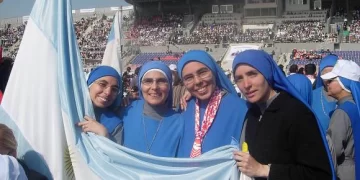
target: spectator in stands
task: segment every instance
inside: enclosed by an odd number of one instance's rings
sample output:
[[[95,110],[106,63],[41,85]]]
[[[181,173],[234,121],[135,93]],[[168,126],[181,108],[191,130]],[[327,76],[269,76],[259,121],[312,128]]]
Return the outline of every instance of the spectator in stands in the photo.
[[[316,84],[316,88],[317,89],[313,90],[313,96],[312,107],[319,120],[321,125],[324,132],[328,129],[328,127],[330,120],[330,113],[335,109],[336,105],[336,101],[337,100],[332,97],[327,95],[327,89],[325,85],[324,87],[324,82],[321,78],[321,75],[325,74],[333,69],[333,67],[336,63],[338,59],[338,56],[334,55],[331,54],[323,58],[320,63],[319,67],[319,71],[317,77]]]
[[[14,135],[12,130],[4,124],[0,124],[0,154],[3,155],[7,155],[17,158],[17,142]],[[46,180],[47,178],[41,174],[33,170],[28,168],[24,161],[17,159],[18,162],[23,168],[27,178],[30,180]],[[2,166],[1,166],[2,168],[4,167]]]
[[[306,65],[305,66],[305,74],[309,79],[311,82],[312,85],[316,79],[316,65],[314,64],[308,64]]]
[[[261,50],[246,50],[236,56],[233,63],[233,70],[236,83],[241,91],[245,96],[249,105],[249,110],[247,114],[247,120],[243,129],[241,137],[241,142],[247,142],[249,149],[249,153],[236,151],[234,157],[241,172],[249,176],[259,180],[266,179],[332,179],[335,175],[327,144],[326,139],[320,130],[316,117],[310,107],[286,78],[279,69],[270,55]]]
[[[292,75],[297,73],[298,71],[298,66],[295,64],[294,64],[290,66],[289,71],[289,75]]]
[[[328,94],[338,100],[338,105],[331,117],[330,123],[327,134],[330,138],[335,149],[337,161],[337,171],[338,175],[341,180],[349,180],[358,179],[360,171],[360,149],[356,148],[360,146],[360,136],[359,132],[360,126],[359,122],[360,118],[360,81],[359,83],[360,75],[360,67],[355,62],[347,60],[338,60],[332,71],[321,76],[322,79],[326,80],[326,85],[328,89]]]

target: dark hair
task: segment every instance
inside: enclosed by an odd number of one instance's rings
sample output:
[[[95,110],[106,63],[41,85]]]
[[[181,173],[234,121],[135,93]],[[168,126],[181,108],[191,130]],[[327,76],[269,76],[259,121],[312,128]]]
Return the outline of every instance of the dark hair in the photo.
[[[139,90],[138,86],[133,86],[131,90],[134,92],[140,91]]]
[[[314,75],[316,72],[316,65],[314,64],[309,64],[305,65],[305,74],[308,75]]]
[[[299,68],[297,73],[300,74],[304,74],[304,67],[300,67],[302,68]]]
[[[298,66],[295,64],[294,64],[290,66],[289,71],[291,73],[297,73],[298,69]]]
[[[3,60],[1,64],[0,65],[0,89],[3,93],[4,92],[10,75],[13,66],[14,60],[12,58],[8,57],[3,57],[2,60]]]
[[[140,75],[139,74],[141,67],[142,66],[138,67],[137,67],[134,72],[136,75]]]

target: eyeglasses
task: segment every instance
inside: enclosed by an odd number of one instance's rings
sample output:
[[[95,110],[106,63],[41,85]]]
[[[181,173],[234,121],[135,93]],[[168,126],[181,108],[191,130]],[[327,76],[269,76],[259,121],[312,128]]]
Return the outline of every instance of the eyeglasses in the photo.
[[[120,92],[120,88],[116,86],[112,86],[108,85],[109,83],[105,81],[95,81],[95,85],[96,84],[103,90],[107,90],[105,89],[109,88],[111,89],[111,93],[114,94],[119,94]]]
[[[165,78],[154,79],[150,78],[143,78],[141,82],[142,84],[142,85],[146,86],[150,86],[154,84],[155,82],[155,85],[163,87],[168,85],[169,84],[167,79]]]
[[[212,72],[208,69],[202,69],[200,70],[194,74],[186,75],[183,77],[183,81],[185,85],[192,85],[195,81],[195,77],[197,77],[202,80],[207,80],[211,78],[212,76]]]
[[[333,81],[337,81],[337,78],[331,78],[333,79],[329,79],[325,81],[325,84],[328,85],[332,83]]]

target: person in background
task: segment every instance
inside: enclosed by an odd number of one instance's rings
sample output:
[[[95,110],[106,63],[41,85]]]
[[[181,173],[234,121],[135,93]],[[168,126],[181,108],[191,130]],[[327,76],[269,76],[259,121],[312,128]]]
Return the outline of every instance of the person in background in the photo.
[[[304,72],[304,67],[301,67],[299,68],[297,73],[300,74],[304,74],[302,75],[306,74]]]
[[[327,133],[334,147],[336,155],[337,169],[338,177],[342,180],[354,180],[360,178],[360,124],[360,67],[355,62],[348,60],[338,60],[333,69],[320,77],[325,80],[328,91],[328,94],[338,100],[337,102],[338,106],[332,114],[331,116],[330,123]]]
[[[285,74],[283,75],[286,75],[285,71],[283,70],[284,66],[281,64],[277,66],[281,69],[280,70]]]
[[[308,104],[309,105],[311,105],[312,101],[312,85],[310,80],[305,76],[301,74],[294,74],[287,77],[287,78],[290,82],[300,94]]]
[[[331,179],[335,180],[336,176],[332,162],[331,156],[324,133],[321,129],[315,115],[306,101],[300,95],[277,66],[275,62],[265,51],[259,50],[246,50],[236,56],[233,63],[234,80],[248,101],[249,110],[247,114],[247,118],[242,133],[240,142],[246,142],[248,145],[249,153],[238,151],[234,152],[234,158],[240,171],[250,177],[252,177],[256,180],[288,180]]]
[[[17,158],[17,142],[14,135],[12,130],[4,124],[0,124],[0,154],[2,155],[6,155],[11,156],[15,158]],[[27,179],[32,180],[46,180],[47,178],[38,172],[28,168],[28,167],[23,160],[17,159],[18,163],[22,166],[18,166],[18,168],[22,167],[24,172],[25,172]],[[6,169],[5,166],[0,165],[0,177],[2,177],[1,172],[2,170]]]
[[[316,65],[314,64],[309,64],[305,65],[305,74],[309,79],[311,82],[311,84],[313,84],[316,78]]]
[[[139,88],[137,86],[133,86],[131,90],[130,95],[129,97],[131,102],[139,99]]]
[[[312,93],[312,101],[311,106],[319,120],[322,128],[325,133],[328,128],[330,120],[330,113],[336,108],[336,104],[337,100],[331,96],[327,95],[327,89],[325,85],[324,87],[324,82],[322,78],[321,80],[321,75],[331,72],[338,59],[338,56],[334,55],[330,55],[326,56],[320,61],[319,70],[316,81],[316,88]]]
[[[178,111],[180,106],[181,97],[183,97],[186,91],[186,89],[182,81],[179,77],[176,71],[172,71],[173,83],[173,104],[172,106],[174,110]]]
[[[290,66],[289,71],[289,75],[297,74],[298,70],[298,66],[295,64],[294,64]]]

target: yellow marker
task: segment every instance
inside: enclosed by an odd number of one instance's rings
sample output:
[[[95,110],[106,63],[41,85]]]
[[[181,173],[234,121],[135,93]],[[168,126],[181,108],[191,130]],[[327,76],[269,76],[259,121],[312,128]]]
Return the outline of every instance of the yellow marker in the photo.
[[[242,147],[242,152],[248,152],[248,144],[245,142],[243,142]]]

